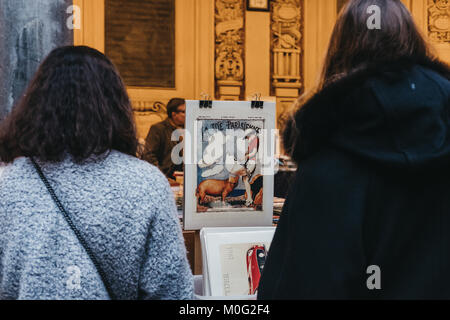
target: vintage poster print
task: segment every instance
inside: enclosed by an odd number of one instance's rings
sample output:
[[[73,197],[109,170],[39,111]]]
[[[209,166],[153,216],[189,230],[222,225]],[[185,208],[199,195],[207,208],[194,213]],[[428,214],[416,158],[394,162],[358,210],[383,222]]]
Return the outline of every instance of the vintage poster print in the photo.
[[[269,243],[242,243],[238,244],[225,244],[220,247],[221,264],[223,284],[223,291],[225,296],[235,296],[252,295],[256,294],[261,276],[263,270],[269,247]]]
[[[275,103],[266,101],[258,108],[250,101],[212,101],[210,106],[199,100],[186,100],[186,126],[183,151],[184,171],[184,188],[183,223],[185,230],[199,230],[205,227],[254,227],[271,226],[273,221],[273,189],[276,166]]]
[[[263,178],[261,164],[261,157],[263,150],[262,131],[264,127],[264,119],[199,119],[196,126],[197,136],[195,148],[197,157],[197,173],[195,194],[197,207],[196,212],[258,211],[263,211]]]

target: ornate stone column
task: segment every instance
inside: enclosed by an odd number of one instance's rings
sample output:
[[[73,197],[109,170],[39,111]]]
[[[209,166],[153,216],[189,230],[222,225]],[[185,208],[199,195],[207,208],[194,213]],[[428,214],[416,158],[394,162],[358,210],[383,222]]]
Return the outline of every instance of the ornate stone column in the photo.
[[[73,44],[73,30],[68,27],[67,22],[70,17],[68,9],[72,4],[72,0],[0,0],[0,120],[10,112],[13,105],[20,97],[43,59],[53,48],[63,45]]]
[[[443,44],[450,45],[450,2],[446,0],[428,0],[428,34],[430,39],[434,42],[438,44]]]
[[[302,40],[303,36],[303,21],[302,17],[303,7],[303,0],[273,0],[272,5],[271,42],[272,60],[272,92],[277,98],[277,126],[282,128],[285,114],[291,108],[293,103],[297,98],[304,85],[303,80],[302,67],[303,44]]]
[[[244,0],[216,0],[215,17],[215,65],[216,95],[220,100],[237,100],[241,97],[244,77],[244,71],[245,67],[244,62]]]

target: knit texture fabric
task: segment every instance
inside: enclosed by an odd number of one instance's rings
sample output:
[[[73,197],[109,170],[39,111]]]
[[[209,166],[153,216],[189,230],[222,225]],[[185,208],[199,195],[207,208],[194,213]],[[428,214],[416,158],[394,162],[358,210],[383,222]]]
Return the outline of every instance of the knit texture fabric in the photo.
[[[92,157],[81,164],[75,163],[69,155],[60,163],[44,163],[38,162],[61,202],[99,261],[107,276],[113,290],[118,299],[193,299],[193,277],[186,255],[186,251],[173,195],[167,180],[159,170],[148,163],[116,151],[104,155]],[[109,299],[108,294],[94,265],[53,201],[31,162],[29,158],[19,158],[5,168],[0,179],[0,299]]]

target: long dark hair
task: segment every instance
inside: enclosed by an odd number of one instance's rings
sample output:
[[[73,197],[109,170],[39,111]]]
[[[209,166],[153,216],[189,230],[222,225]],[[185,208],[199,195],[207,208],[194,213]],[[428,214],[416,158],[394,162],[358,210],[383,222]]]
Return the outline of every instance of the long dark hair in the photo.
[[[136,157],[138,145],[132,109],[124,84],[116,68],[106,56],[97,50],[84,46],[65,46],[53,50],[42,63],[22,98],[0,126],[0,161],[9,163],[19,156],[34,157],[43,161],[62,161],[66,153],[71,154],[78,163],[94,155],[100,155],[113,149]]]
[[[310,102],[320,93],[342,79],[347,79],[362,72],[386,69],[396,65],[397,69],[415,64],[420,64],[448,73],[448,67],[436,58],[432,48],[427,42],[415,23],[410,13],[400,0],[349,0],[341,11],[334,27],[319,81],[314,88],[299,97],[294,107],[294,112],[287,121],[283,133],[283,141],[285,152],[289,154],[298,162],[307,153],[302,130],[302,124],[311,112],[310,107],[314,107]],[[366,10],[373,5],[380,7],[381,29],[368,29],[367,21],[370,16]],[[324,139],[329,128],[321,128],[322,136],[319,140]]]

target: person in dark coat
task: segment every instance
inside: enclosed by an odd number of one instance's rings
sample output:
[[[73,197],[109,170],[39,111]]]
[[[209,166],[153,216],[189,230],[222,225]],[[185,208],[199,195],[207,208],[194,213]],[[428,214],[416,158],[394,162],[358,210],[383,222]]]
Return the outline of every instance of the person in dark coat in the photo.
[[[450,299],[450,67],[436,59],[417,29],[409,13],[400,1],[388,0],[351,0],[343,9],[334,29],[320,84],[314,92],[298,102],[300,106],[286,127],[283,143],[299,167],[289,193],[269,251],[258,292],[258,299]],[[367,29],[367,7],[377,5],[381,10],[381,29]]]
[[[185,99],[179,98],[172,98],[167,105],[167,113],[168,117],[164,120],[156,124],[151,127],[146,138],[146,141],[142,158],[152,164],[158,167],[165,175],[171,184],[175,184],[174,171],[183,171],[183,165],[174,163],[172,157],[172,152],[174,148],[179,142],[177,141],[172,141],[172,135],[175,130],[180,129],[184,129],[185,121],[185,114],[186,104]]]

